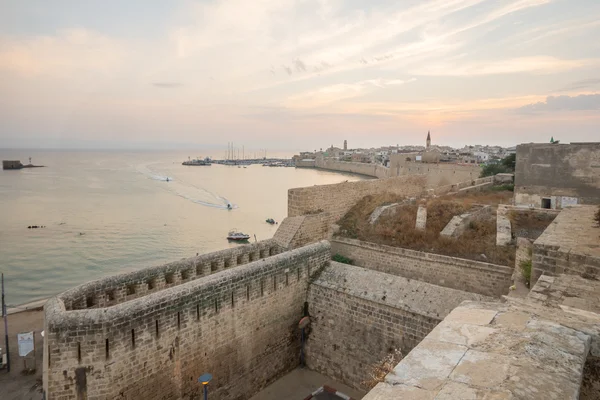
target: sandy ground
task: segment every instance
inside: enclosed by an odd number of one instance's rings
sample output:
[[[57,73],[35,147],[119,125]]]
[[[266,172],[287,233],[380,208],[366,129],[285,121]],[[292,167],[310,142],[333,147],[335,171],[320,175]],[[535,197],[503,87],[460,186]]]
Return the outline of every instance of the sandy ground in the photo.
[[[335,381],[328,377],[313,371],[298,368],[278,380],[251,398],[250,400],[302,400],[321,386],[326,385],[331,387],[349,396],[354,400],[360,400],[365,394]]]
[[[43,329],[44,316],[43,311],[39,309],[40,310],[26,311],[8,315],[9,348],[10,352],[11,371],[7,373],[6,369],[0,370],[0,398],[3,400],[38,400],[42,399],[42,371],[43,349],[43,339],[40,333]],[[29,332],[35,330],[36,362],[36,372],[29,374],[24,374],[24,359],[18,355],[17,333]],[[0,319],[0,346],[5,352],[5,338],[4,321]],[[27,367],[33,367],[33,358],[31,353],[27,358]]]

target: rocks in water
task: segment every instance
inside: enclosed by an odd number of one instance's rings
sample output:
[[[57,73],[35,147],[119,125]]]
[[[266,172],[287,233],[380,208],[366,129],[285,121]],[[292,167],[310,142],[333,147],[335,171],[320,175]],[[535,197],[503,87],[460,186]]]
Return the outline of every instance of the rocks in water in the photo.
[[[31,225],[26,228],[31,229],[35,229],[44,228],[47,226],[39,225]]]

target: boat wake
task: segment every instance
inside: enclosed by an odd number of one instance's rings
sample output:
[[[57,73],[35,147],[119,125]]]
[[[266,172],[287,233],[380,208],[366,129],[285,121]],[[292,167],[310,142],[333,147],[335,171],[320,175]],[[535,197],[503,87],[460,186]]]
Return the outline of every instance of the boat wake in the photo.
[[[139,165],[135,169],[150,179],[160,181],[169,181],[169,185],[165,185],[161,188],[180,197],[199,205],[225,210],[238,208],[238,205],[232,203],[227,199],[205,189],[179,179],[175,179],[170,176],[162,175],[148,168],[148,165]]]

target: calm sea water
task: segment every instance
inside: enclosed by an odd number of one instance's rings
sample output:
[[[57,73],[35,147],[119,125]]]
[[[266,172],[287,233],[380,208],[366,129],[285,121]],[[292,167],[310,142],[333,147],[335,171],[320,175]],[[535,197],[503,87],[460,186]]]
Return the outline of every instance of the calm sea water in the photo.
[[[289,188],[358,180],[356,176],[305,169],[264,167],[255,165],[244,168],[215,165],[208,167],[188,167],[180,165],[190,154],[186,152],[79,152],[0,150],[0,159],[19,159],[25,164],[31,156],[34,164],[44,164],[46,168],[0,171],[0,270],[4,272],[8,304],[15,305],[50,296],[68,288],[99,277],[138,269],[233,246],[225,238],[233,228],[255,236],[259,240],[271,238],[278,227],[266,224],[265,219],[272,218],[279,222],[287,215],[287,192]],[[28,225],[46,225],[44,229],[27,229]],[[227,201],[235,207],[227,211]]]

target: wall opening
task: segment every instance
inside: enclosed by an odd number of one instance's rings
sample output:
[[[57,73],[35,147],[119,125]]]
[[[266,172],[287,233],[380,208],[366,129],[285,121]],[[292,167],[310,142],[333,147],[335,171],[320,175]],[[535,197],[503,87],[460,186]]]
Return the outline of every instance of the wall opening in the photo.
[[[166,273],[165,276],[165,283],[168,284],[172,284],[174,281],[174,273],[170,272],[172,273]]]
[[[261,297],[264,296],[264,278],[261,278],[260,283],[260,293]]]
[[[110,355],[109,348],[109,340],[107,337],[105,340],[105,359],[108,360],[109,360]]]
[[[81,344],[79,341],[77,344],[77,358],[79,363],[81,363]]]
[[[297,272],[297,278],[299,282],[301,278],[301,267],[298,267]]]
[[[131,331],[131,336],[132,348],[135,349],[135,331],[133,328]]]
[[[231,307],[234,308],[235,306],[235,293],[233,290],[231,293]]]
[[[551,199],[549,198],[542,198],[541,203],[541,208],[547,209],[551,209]]]
[[[156,287],[156,283],[154,278],[153,278],[146,281],[148,290],[152,290]]]
[[[190,271],[188,270],[182,270],[181,273],[181,279],[183,280],[187,280],[190,276]]]
[[[242,264],[243,262],[243,257],[242,255],[238,255],[236,260],[238,265]]]
[[[261,260],[262,258],[266,258],[267,256],[267,251],[266,249],[262,249],[261,251],[260,249],[260,256]]]
[[[212,261],[214,262],[211,262],[211,272],[213,272],[217,271],[218,267],[218,263],[216,261]]]
[[[106,298],[107,296],[108,301],[114,301],[115,299],[115,291],[113,288],[112,290],[108,290],[106,293]]]
[[[200,263],[199,262],[196,266],[196,275],[198,276],[202,276],[203,272],[202,264]]]
[[[200,306],[198,305],[196,305],[196,314],[197,320],[200,320]]]
[[[250,299],[250,287],[248,284],[246,287],[246,298],[248,302]]]
[[[276,291],[277,289],[277,278],[275,274],[273,277],[273,291]]]
[[[127,296],[135,294],[136,291],[135,284],[130,284],[126,286],[126,294]]]
[[[93,296],[90,296],[86,297],[86,307],[89,308],[93,307],[94,305],[94,298]]]
[[[256,259],[255,253],[253,252],[252,251],[249,255],[249,260],[250,262],[254,262]]]
[[[180,312],[177,312],[177,329],[179,330],[181,327],[181,317]]]
[[[231,260],[232,259],[228,258],[224,260],[224,268],[226,269],[231,267]]]
[[[214,309],[215,313],[218,313],[219,309],[218,311],[218,300],[216,297],[214,300]]]
[[[285,285],[288,286],[289,286],[289,273],[286,272],[285,275]]]
[[[155,337],[158,339],[160,337],[159,332],[159,321],[157,320],[155,320]]]

